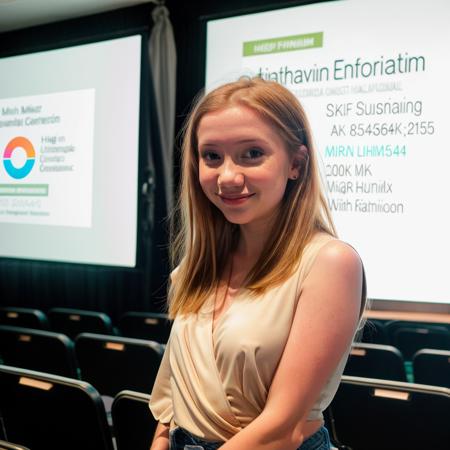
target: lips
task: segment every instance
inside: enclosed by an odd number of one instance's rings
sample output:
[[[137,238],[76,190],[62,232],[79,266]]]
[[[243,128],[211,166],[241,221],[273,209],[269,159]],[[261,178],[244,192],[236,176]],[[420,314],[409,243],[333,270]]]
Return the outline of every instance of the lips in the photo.
[[[218,194],[220,198],[225,204],[230,205],[239,205],[244,203],[253,196],[256,194],[235,195],[228,195]]]

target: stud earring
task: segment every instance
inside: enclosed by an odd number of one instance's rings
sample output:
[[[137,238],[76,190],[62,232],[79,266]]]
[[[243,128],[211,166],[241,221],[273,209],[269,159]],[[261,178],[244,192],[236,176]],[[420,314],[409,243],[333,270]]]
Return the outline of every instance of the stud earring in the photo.
[[[291,178],[292,180],[296,180],[297,179],[297,175],[293,175]]]

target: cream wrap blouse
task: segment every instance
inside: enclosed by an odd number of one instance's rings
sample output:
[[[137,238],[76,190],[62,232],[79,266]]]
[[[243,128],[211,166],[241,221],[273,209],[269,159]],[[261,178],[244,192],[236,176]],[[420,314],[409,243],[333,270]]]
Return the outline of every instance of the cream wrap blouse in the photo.
[[[213,319],[214,297],[206,302],[198,313],[176,317],[151,395],[150,408],[156,420],[186,429],[193,434],[206,440],[223,441],[228,440],[251,422],[262,412],[274,374],[288,338],[303,283],[320,249],[333,238],[321,232],[307,246],[298,269],[287,281],[256,298],[247,296],[245,290],[235,297],[229,308],[220,316],[213,329]],[[350,350],[350,346],[335,371],[326,384],[308,416],[308,420],[321,419],[323,411],[330,403],[337,389]]]

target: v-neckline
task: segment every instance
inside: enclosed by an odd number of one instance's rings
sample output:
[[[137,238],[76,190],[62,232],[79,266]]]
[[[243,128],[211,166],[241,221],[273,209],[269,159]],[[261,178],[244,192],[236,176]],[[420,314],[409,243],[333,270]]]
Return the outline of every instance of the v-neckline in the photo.
[[[211,325],[211,334],[213,334],[216,329],[218,324],[224,315],[231,307],[233,302],[232,301],[225,310],[221,311],[220,316],[215,319],[216,304],[218,296],[219,286],[218,284],[214,294],[212,302]],[[230,265],[222,299],[222,304],[224,304],[228,296],[229,292],[230,284],[232,277],[233,273],[234,257],[235,256],[231,255]]]

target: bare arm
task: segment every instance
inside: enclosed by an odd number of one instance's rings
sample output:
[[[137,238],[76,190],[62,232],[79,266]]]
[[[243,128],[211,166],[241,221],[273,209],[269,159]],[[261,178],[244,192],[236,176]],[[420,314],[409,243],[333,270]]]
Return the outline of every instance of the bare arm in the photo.
[[[151,445],[150,450],[169,450],[169,424],[165,424],[160,422],[158,422],[155,432],[152,444]]]
[[[288,340],[270,388],[264,410],[256,419],[222,446],[222,450],[240,450],[244,448],[255,450],[295,450],[304,439],[303,430],[308,414],[326,383],[338,365],[350,344],[358,323],[362,288],[362,265],[358,255],[351,247],[339,241],[332,241],[320,251],[310,272],[303,284],[299,302]]]

